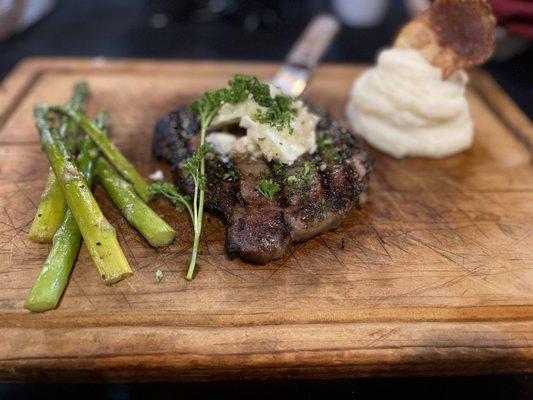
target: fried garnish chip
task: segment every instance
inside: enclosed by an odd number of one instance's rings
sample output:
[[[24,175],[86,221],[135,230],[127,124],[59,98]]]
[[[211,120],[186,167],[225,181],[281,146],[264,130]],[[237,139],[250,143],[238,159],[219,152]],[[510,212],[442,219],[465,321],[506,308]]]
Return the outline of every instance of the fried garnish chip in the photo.
[[[496,20],[489,4],[484,0],[436,0],[429,9],[407,24],[399,33],[394,43],[394,47],[403,48],[412,48],[420,51],[431,64],[442,69],[444,78],[448,77],[452,72],[458,69],[472,67],[484,63],[491,55],[495,48],[494,32]]]

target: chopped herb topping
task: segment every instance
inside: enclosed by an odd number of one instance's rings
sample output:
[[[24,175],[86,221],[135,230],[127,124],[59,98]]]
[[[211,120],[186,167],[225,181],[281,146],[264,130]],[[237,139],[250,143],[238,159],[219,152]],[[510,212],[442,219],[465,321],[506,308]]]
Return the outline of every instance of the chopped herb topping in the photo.
[[[286,165],[280,163],[275,161],[273,161],[271,165],[272,165],[272,169],[274,174],[276,178],[281,179],[282,179],[285,177],[287,170],[287,169]]]
[[[223,179],[227,181],[233,181],[237,180],[237,178],[236,174],[234,170],[229,170],[223,175]]]
[[[287,177],[287,184],[291,187],[297,184],[298,179],[295,175],[291,175]]]
[[[311,169],[311,163],[305,161],[302,172],[300,173],[300,177],[305,183],[309,183],[311,178],[311,173],[310,175]]]
[[[271,101],[269,105],[265,105],[266,109],[265,111],[258,110],[258,113],[252,118],[260,123],[269,125],[278,130],[288,129],[290,134],[292,134],[294,129],[291,123],[297,111],[291,107],[293,99],[287,96],[278,95],[273,99],[269,97]]]
[[[160,283],[162,281],[163,277],[163,272],[159,269],[155,271],[154,279],[155,283]]]
[[[319,136],[318,147],[319,151],[323,151],[329,148],[333,145],[333,142],[332,137],[326,134],[323,134]]]
[[[313,165],[309,162],[305,162],[302,171],[296,175],[291,175],[287,177],[287,184],[291,187],[295,186],[300,180],[306,184],[310,183],[311,177],[311,167]]]
[[[336,162],[341,163],[345,162],[348,158],[348,154],[346,154],[346,152],[340,149],[333,155],[333,161]]]
[[[270,200],[271,200],[280,192],[281,188],[282,187],[271,179],[262,179],[259,183],[256,188],[264,197]]]
[[[179,211],[183,211],[186,207],[191,214],[191,211],[188,197],[180,194],[174,185],[170,183],[161,181],[153,184],[149,186],[149,193],[152,198],[157,195],[161,195],[168,199]]]
[[[324,202],[320,202],[317,207],[318,214],[318,218],[321,220],[324,220],[326,215],[326,212],[328,208],[326,203]]]
[[[235,75],[229,82],[229,86],[215,91],[206,92],[201,100],[197,100],[191,104],[191,108],[200,113],[203,120],[209,124],[219,110],[225,103],[234,104],[244,101],[250,97],[264,109],[259,108],[253,119],[260,123],[269,125],[278,130],[286,128],[292,133],[293,129],[291,123],[297,111],[291,107],[294,101],[291,97],[283,95],[277,95],[273,98],[270,92],[270,86],[259,81],[257,77],[246,75]]]

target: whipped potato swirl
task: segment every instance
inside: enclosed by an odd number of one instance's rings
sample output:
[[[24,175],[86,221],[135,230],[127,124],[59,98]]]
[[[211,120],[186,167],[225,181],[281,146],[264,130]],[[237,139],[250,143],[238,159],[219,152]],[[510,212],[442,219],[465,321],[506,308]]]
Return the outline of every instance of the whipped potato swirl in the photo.
[[[392,48],[384,51],[379,55],[376,67],[365,72],[355,81],[346,111],[348,119],[353,129],[364,137],[374,147],[397,158],[408,156],[441,157],[457,153],[469,147],[473,138],[473,125],[469,112],[464,90],[468,79],[466,72],[462,70],[456,71],[446,80],[442,80],[442,71],[432,65],[416,50]]]

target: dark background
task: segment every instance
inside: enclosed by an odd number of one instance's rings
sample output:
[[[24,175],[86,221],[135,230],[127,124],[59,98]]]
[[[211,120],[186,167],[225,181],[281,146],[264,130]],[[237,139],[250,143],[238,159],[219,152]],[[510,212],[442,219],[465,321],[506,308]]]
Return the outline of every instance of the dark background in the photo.
[[[187,59],[282,60],[293,42],[312,15],[329,9],[327,0],[255,1],[238,2],[243,6],[228,9],[221,13],[210,13],[200,9],[190,11],[193,1],[149,0],[62,0],[50,15],[28,30],[0,43],[0,78],[4,77],[18,61],[28,56],[91,56]],[[530,376],[492,376],[486,377],[412,378],[368,379],[330,381],[217,382],[211,383],[74,385],[70,384],[0,384],[0,399],[52,399],[68,398],[119,399],[230,398],[271,397],[378,399],[388,397],[402,397],[430,399],[533,399],[533,386]],[[351,62],[372,62],[377,51],[388,44],[401,24],[407,19],[407,13],[400,0],[392,0],[388,14],[379,26],[363,29],[344,27],[326,56],[326,61]],[[533,115],[533,98],[530,92],[533,88],[533,53],[531,49],[502,63],[491,62],[485,67],[529,116]]]
[[[296,381],[240,382],[187,383],[74,385],[70,384],[0,384],[0,400],[17,399],[54,400],[63,399],[78,400],[82,399],[137,400],[145,399],[154,400],[162,400],[181,399],[185,400],[204,399],[260,399],[267,398],[271,400],[291,399],[309,399],[402,400],[406,398],[410,400],[474,400],[478,399],[489,400],[529,400],[533,398],[533,390],[530,376],[497,376],[495,377],[428,378],[411,378],[367,379],[328,381]]]
[[[329,10],[329,0],[256,0],[242,1],[219,0],[212,3],[239,3],[241,7],[229,8],[221,14],[211,14],[201,10],[186,12],[193,3],[207,3],[211,1],[175,0],[60,0],[58,6],[50,15],[29,30],[0,43],[0,78],[4,77],[17,62],[26,56],[90,56],[189,59],[282,60],[293,42],[311,17],[319,12]],[[390,0],[389,11],[381,24],[375,27],[362,29],[344,27],[333,46],[325,57],[325,61],[352,62],[372,62],[378,50],[390,43],[398,29],[408,16],[401,0]],[[486,67],[495,78],[529,116],[533,116],[533,102],[530,92],[533,87],[533,49],[502,63],[489,63]],[[152,17],[158,13],[165,13],[168,17],[166,25]]]

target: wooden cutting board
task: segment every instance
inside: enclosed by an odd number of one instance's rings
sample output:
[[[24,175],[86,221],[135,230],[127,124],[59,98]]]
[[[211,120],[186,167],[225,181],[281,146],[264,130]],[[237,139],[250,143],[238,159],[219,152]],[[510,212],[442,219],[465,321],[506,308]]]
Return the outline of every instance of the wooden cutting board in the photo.
[[[467,374],[533,371],[533,208],[532,125],[488,75],[474,70],[468,97],[476,127],[475,145],[467,152],[438,161],[418,159],[396,160],[373,151],[376,162],[367,202],[361,210],[351,212],[339,229],[292,247],[283,259],[260,267],[229,259],[224,255],[224,226],[214,218],[206,218],[197,279],[189,283],[183,279],[193,237],[186,214],[176,212],[161,199],[152,204],[180,232],[176,243],[164,250],[154,250],[125,222],[100,188],[96,189],[97,200],[119,233],[119,239],[136,275],[111,287],[104,286],[83,247],[59,309],[43,314],[31,314],[23,309],[24,300],[42,265],[50,247],[33,243],[26,237],[47,173],[47,161],[41,152],[32,118],[32,106],[38,102],[63,103],[69,96],[72,84],[85,78],[93,91],[89,113],[105,108],[111,111],[114,141],[145,175],[161,167],[169,179],[168,168],[150,157],[150,138],[156,118],[205,91],[222,86],[233,73],[252,73],[269,80],[279,66],[272,64],[250,63],[123,61],[56,59],[33,59],[23,62],[3,83],[0,89],[0,372],[1,380],[163,380],[310,377],[341,377],[404,374]],[[320,67],[305,97],[341,118],[351,83],[364,67],[349,65],[327,65]],[[165,273],[162,283],[154,283],[154,273],[159,268]]]

